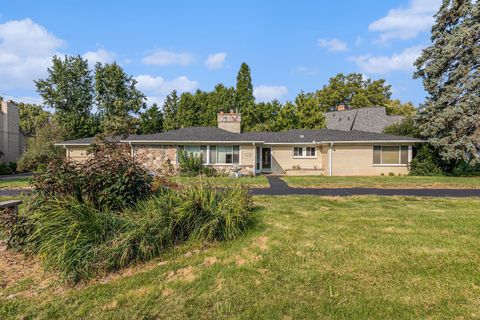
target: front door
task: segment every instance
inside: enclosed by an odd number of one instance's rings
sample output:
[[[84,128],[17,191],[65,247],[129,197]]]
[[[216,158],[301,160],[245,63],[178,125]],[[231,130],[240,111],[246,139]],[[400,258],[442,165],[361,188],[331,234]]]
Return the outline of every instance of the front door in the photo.
[[[261,148],[261,171],[263,171],[270,172],[272,169],[271,150],[271,148]]]

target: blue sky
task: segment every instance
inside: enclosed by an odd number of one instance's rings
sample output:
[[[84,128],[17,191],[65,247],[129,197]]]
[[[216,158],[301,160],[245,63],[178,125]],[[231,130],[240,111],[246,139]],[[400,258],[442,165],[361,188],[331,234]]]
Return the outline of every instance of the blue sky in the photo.
[[[96,61],[108,62],[117,61],[130,74],[137,78],[141,90],[153,101],[159,102],[173,89],[180,91],[211,90],[216,83],[234,85],[237,71],[242,62],[247,62],[251,68],[257,101],[277,98],[284,101],[293,99],[301,90],[312,91],[322,87],[330,77],[338,73],[359,72],[372,79],[385,78],[392,87],[393,97],[418,104],[424,100],[425,94],[420,80],[412,80],[413,62],[423,48],[429,44],[429,34],[434,14],[440,6],[440,0],[344,1],[201,1],[89,1],[85,0],[55,1],[0,0],[0,95],[27,101],[39,101],[32,81],[45,76],[53,54],[79,54],[89,59],[92,64]]]

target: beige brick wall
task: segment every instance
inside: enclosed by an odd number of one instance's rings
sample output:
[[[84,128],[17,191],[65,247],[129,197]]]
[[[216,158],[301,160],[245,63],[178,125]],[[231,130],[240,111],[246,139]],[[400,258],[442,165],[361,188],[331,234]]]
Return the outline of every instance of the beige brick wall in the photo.
[[[373,145],[335,145],[334,143],[332,155],[332,176],[372,176],[384,174],[387,175],[390,173],[399,174],[408,174],[409,170],[408,166],[404,165],[373,165]],[[325,160],[325,175],[329,175],[328,146],[323,148],[322,156]]]
[[[322,174],[323,170],[322,165],[322,158],[320,154],[320,150],[321,148],[317,146],[317,156],[314,158],[294,158],[293,155],[294,146],[272,146],[272,172],[276,174],[299,175],[318,175]]]
[[[75,161],[79,161],[82,162],[88,159],[88,146],[68,146],[66,152],[67,158]]]

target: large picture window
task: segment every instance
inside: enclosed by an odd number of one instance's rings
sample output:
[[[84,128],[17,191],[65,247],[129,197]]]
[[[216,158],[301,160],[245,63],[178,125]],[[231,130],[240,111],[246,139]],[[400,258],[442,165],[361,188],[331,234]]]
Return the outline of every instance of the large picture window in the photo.
[[[408,146],[373,146],[373,164],[384,165],[391,165],[408,164]]]
[[[209,164],[230,164],[239,163],[240,159],[240,146],[234,146],[198,145],[190,145],[180,146],[179,144],[178,149],[186,152],[201,156],[204,163]]]
[[[294,147],[293,154],[294,157],[315,157],[316,155],[316,148],[314,147]]]

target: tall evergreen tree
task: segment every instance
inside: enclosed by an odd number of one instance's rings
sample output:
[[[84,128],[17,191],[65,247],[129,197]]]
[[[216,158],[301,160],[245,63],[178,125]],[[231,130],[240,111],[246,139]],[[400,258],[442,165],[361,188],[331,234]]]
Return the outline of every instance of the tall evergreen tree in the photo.
[[[117,63],[107,64],[97,63],[95,67],[95,88],[97,105],[102,118],[101,123],[103,133],[110,135],[123,135],[135,132],[136,119],[133,115],[138,115],[145,106],[146,96],[136,88],[137,81],[131,76],[127,75],[121,67]]]
[[[138,133],[141,134],[152,134],[161,132],[163,128],[163,115],[162,111],[158,108],[157,104],[153,104],[153,105],[140,114],[139,118]]]
[[[63,59],[55,55],[52,60],[53,64],[48,70],[48,78],[35,81],[37,91],[43,99],[45,105],[54,109],[56,113],[58,123],[64,135],[63,139],[75,139],[90,136],[92,132],[96,133],[97,129],[92,127],[92,116],[91,111],[93,104],[93,79],[86,60],[79,56],[64,56]]]
[[[235,98],[236,106],[242,114],[242,128],[246,130],[253,128],[258,121],[256,121],[255,103],[255,99],[253,95],[253,88],[250,68],[246,63],[242,63],[236,78]]]
[[[414,76],[418,78],[422,78],[425,89],[429,95],[419,114],[418,119],[422,135],[429,138],[432,145],[438,148],[443,159],[448,162],[455,163],[461,160],[479,162],[478,155],[480,148],[480,15],[480,2],[475,0],[443,0],[440,10],[436,15],[431,37],[432,43],[428,48],[424,49],[421,55],[415,63],[417,70]]]
[[[163,129],[167,131],[176,129],[180,128],[178,117],[179,98],[176,90],[173,90],[166,98],[164,103],[163,110]]]

